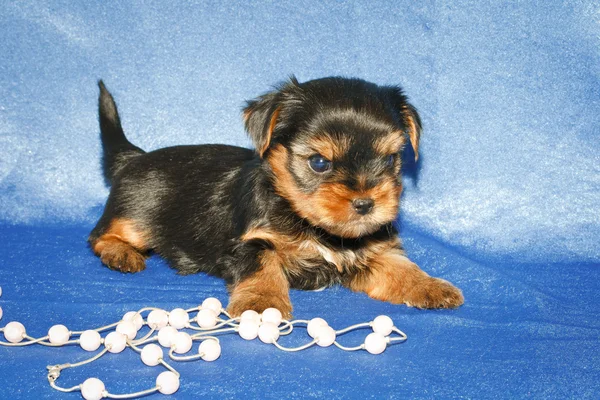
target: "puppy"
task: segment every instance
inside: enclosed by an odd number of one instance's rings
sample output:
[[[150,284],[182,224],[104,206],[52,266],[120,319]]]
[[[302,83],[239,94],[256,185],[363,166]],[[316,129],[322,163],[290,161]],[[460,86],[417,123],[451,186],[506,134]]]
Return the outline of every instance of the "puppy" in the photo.
[[[417,158],[421,124],[419,116],[399,87],[379,86],[362,80],[333,77],[300,83],[293,77],[273,91],[247,102],[244,112],[245,127],[255,146],[254,150],[224,145],[175,146],[146,153],[126,140],[114,100],[100,80],[99,112],[105,177],[112,187],[103,215],[89,237],[91,248],[108,267],[124,272],[136,272],[145,269],[145,259],[150,251],[156,252],[181,274],[204,272],[225,279],[230,293],[228,312],[236,317],[249,308],[258,312],[270,307],[278,308],[286,318],[291,316],[290,288],[312,290],[339,284],[379,300],[422,308],[450,308],[463,304],[462,292],[445,280],[430,277],[406,256],[393,223],[397,217],[402,186],[400,175],[402,149],[409,141]]]

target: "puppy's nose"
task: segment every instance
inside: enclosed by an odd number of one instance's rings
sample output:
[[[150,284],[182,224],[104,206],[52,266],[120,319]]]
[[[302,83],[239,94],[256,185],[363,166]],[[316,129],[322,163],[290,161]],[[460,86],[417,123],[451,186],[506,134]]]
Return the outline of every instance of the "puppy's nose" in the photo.
[[[356,212],[361,215],[365,215],[370,212],[373,207],[374,203],[374,201],[370,198],[364,198],[360,199],[355,199],[351,202]]]

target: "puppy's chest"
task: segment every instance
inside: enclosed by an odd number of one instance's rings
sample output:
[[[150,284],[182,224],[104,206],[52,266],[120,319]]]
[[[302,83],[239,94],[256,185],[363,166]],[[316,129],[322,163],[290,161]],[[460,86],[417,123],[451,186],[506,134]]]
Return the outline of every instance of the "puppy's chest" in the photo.
[[[241,238],[243,241],[254,240],[262,240],[270,243],[292,288],[313,290],[340,283],[350,278],[361,271],[368,269],[373,259],[393,247],[397,245],[398,239],[383,240],[379,239],[361,240],[359,244],[355,240],[350,243],[329,243],[313,233],[284,234],[269,227],[262,227],[250,228]]]
[[[290,257],[296,260],[299,265],[306,264],[306,268],[314,268],[313,263],[320,264],[326,264],[341,273],[357,266],[361,265],[367,261],[365,256],[362,251],[358,251],[340,248],[334,249],[314,240],[303,240],[298,243],[294,243],[284,251],[289,252]]]
[[[337,248],[332,247],[313,239],[303,239],[301,240],[291,240],[285,244],[280,242],[276,249],[282,260],[282,266],[293,288],[313,290],[340,283],[347,277],[367,268],[373,255],[373,249],[369,246],[357,249]]]

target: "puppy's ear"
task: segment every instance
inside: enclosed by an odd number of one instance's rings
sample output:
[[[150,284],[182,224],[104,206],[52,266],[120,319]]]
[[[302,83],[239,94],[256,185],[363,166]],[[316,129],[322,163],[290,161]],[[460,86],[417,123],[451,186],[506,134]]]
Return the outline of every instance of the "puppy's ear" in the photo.
[[[280,91],[274,91],[263,95],[253,100],[247,101],[246,107],[243,110],[245,128],[249,136],[252,140],[257,152],[261,158],[269,146],[272,138],[273,131],[277,125],[277,121],[281,108],[279,103],[280,95]]]
[[[418,152],[420,139],[422,128],[421,119],[415,107],[408,102],[407,98],[399,87],[394,87],[392,90],[392,100],[395,110],[400,111],[400,118],[405,132],[409,137],[415,156],[415,161],[417,161],[419,156]]]
[[[278,128],[283,128],[286,124],[286,120],[295,108],[302,96],[302,90],[300,84],[293,74],[288,80],[279,84],[274,91],[266,93],[253,100],[247,101],[243,111],[245,126],[247,132],[254,144],[257,152],[261,159],[273,140],[274,131]]]
[[[415,161],[417,161],[419,156],[418,150],[419,148],[419,143],[422,129],[421,120],[419,115],[415,107],[408,103],[406,105],[402,110],[403,117],[406,125],[406,132],[409,137],[415,156]]]

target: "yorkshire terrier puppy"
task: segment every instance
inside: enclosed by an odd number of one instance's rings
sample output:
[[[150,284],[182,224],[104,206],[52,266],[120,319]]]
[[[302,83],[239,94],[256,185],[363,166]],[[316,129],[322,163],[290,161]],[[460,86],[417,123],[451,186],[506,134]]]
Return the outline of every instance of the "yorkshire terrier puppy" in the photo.
[[[150,251],[156,252],[181,274],[204,272],[225,279],[230,293],[228,311],[235,317],[249,308],[260,312],[269,307],[278,308],[286,318],[291,316],[290,288],[312,290],[339,284],[379,300],[422,308],[450,308],[460,306],[464,301],[461,291],[445,280],[430,277],[406,256],[393,223],[397,217],[402,186],[400,152],[409,141],[417,158],[421,124],[419,116],[399,87],[379,86],[362,80],[333,77],[299,83],[294,77],[273,91],[247,102],[244,112],[245,126],[256,150],[218,144],[168,147],[147,153],[126,140],[114,100],[100,80],[99,112],[105,177],[112,186],[103,215],[89,237],[91,248],[108,267],[124,272],[136,272],[145,269],[145,259]]]

